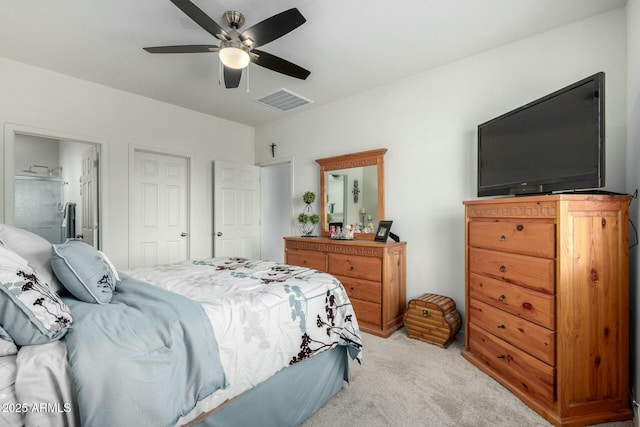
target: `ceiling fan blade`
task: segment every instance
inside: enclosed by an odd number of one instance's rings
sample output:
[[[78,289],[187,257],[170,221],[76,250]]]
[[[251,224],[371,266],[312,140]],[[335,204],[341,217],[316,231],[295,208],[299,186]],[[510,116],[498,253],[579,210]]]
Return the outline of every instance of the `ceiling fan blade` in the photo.
[[[226,88],[237,88],[240,82],[242,74],[242,69],[234,69],[224,66],[224,82]]]
[[[245,30],[241,35],[241,40],[251,39],[253,42],[252,47],[257,47],[268,43],[290,32],[306,22],[306,20],[297,8],[292,8],[264,20]]]
[[[178,45],[176,46],[168,46],[148,47],[142,48],[146,51],[150,53],[186,53],[217,52],[219,49],[219,47],[215,45]]]
[[[227,38],[229,37],[226,31],[218,24],[214,21],[205,13],[189,0],[169,0],[173,3],[195,22],[208,32],[215,37],[219,38],[218,35],[221,35]]]
[[[310,75],[310,71],[288,61],[276,56],[260,50],[255,49],[251,51],[259,56],[252,61],[256,64],[279,73],[304,80]]]

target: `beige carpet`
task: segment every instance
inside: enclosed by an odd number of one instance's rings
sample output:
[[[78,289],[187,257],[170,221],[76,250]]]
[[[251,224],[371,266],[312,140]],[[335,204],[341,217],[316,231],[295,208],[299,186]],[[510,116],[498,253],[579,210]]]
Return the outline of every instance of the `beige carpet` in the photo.
[[[343,387],[334,398],[303,424],[304,427],[333,426],[457,426],[477,427],[482,426],[526,427],[551,426],[547,422],[498,383],[466,361],[460,354],[464,344],[459,338],[446,349],[408,338],[405,330],[401,329],[386,339],[363,333],[363,366],[350,362],[350,384]],[[608,423],[601,426],[614,427],[633,427],[633,421],[622,423]]]

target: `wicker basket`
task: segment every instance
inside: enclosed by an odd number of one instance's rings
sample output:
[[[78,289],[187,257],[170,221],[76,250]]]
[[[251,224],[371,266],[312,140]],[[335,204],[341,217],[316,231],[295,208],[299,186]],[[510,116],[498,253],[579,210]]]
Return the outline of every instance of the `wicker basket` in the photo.
[[[451,298],[434,294],[425,294],[418,298],[413,299],[409,302],[408,307],[404,314],[404,323],[409,337],[417,339],[444,348],[448,347],[455,339],[455,336],[459,330],[462,322],[460,314],[456,309],[456,304]]]

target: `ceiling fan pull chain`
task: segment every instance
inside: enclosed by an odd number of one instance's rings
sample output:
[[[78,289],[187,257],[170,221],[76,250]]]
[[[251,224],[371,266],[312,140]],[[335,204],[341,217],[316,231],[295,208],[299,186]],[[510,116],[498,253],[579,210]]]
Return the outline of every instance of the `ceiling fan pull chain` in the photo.
[[[218,61],[219,65],[219,76],[218,83],[220,87],[222,84],[222,75],[223,71],[222,66],[222,62],[220,61]]]
[[[246,91],[248,95],[250,91],[250,68],[251,67],[247,66],[246,71],[246,79],[247,87]]]

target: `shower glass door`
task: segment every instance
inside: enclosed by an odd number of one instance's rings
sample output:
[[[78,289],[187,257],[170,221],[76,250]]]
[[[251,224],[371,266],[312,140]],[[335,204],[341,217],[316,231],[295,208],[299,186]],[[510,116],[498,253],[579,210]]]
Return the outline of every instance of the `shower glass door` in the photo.
[[[20,228],[25,229],[41,236],[54,244],[63,242],[66,238],[63,226],[65,199],[65,185],[64,180],[55,178],[15,176],[15,225]]]

